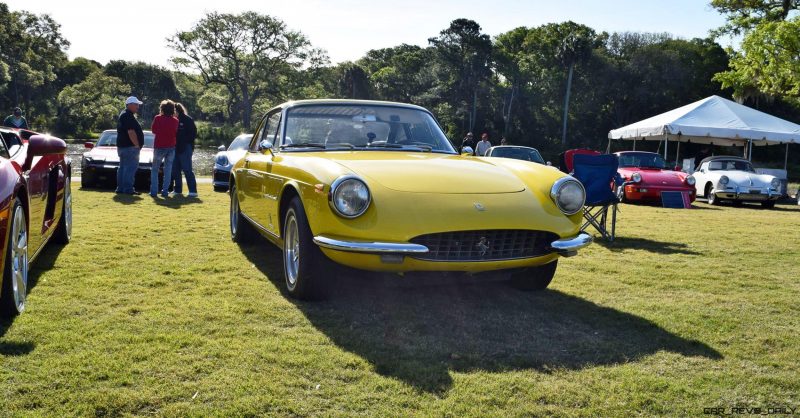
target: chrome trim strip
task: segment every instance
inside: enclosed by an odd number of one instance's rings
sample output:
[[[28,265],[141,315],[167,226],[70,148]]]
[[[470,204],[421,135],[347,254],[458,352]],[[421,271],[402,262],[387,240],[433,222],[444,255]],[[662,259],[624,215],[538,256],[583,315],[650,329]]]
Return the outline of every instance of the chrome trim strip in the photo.
[[[321,247],[341,251],[365,253],[392,254],[424,254],[430,250],[425,246],[416,244],[406,243],[373,242],[361,241],[346,241],[320,235],[313,238],[314,243]]]
[[[590,245],[593,241],[593,237],[585,232],[582,232],[574,237],[561,239],[555,241],[551,243],[550,248],[556,252],[563,255],[574,255],[578,250]]]

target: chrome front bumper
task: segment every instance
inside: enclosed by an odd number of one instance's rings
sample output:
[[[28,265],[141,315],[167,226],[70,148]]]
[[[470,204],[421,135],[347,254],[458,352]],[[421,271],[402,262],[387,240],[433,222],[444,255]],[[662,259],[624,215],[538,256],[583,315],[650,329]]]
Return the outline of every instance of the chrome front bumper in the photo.
[[[397,243],[365,241],[355,241],[333,238],[320,235],[314,237],[314,243],[323,248],[340,251],[349,252],[380,254],[411,255],[415,255],[428,253],[429,249],[423,245],[408,243]],[[573,237],[561,239],[551,242],[549,249],[555,253],[567,257],[576,255],[578,250],[584,248],[593,242],[593,236],[582,232]]]

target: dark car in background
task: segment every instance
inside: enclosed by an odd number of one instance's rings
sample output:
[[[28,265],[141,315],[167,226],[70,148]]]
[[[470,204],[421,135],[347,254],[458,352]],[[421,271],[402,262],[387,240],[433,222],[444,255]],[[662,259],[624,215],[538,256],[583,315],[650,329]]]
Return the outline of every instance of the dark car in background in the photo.
[[[116,185],[116,175],[119,164],[119,157],[117,153],[117,130],[105,130],[100,136],[96,143],[86,142],[85,147],[91,149],[83,154],[81,162],[81,187],[93,187],[102,183]],[[154,134],[150,131],[144,131],[144,146],[140,153],[139,166],[137,170],[135,184],[137,188],[148,188],[150,183],[150,171],[152,164],[153,154]]]
[[[218,148],[219,152],[216,155],[214,160],[213,177],[212,183],[215,191],[227,191],[229,187],[229,179],[231,170],[233,166],[239,159],[243,157],[252,138],[253,134],[241,134],[235,138],[227,148],[223,144]]]

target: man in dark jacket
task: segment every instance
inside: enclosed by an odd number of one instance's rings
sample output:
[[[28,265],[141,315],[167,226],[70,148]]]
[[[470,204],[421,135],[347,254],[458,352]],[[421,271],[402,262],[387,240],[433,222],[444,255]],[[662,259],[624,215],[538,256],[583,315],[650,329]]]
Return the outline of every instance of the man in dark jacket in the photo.
[[[122,194],[138,195],[134,188],[135,176],[138,169],[140,151],[144,144],[144,136],[142,128],[135,116],[142,102],[136,97],[130,96],[125,101],[126,109],[121,112],[118,118],[117,129],[117,150],[119,158],[119,165],[117,171],[117,183],[116,192]]]
[[[176,151],[175,161],[173,165],[173,178],[174,184],[173,193],[178,195],[182,194],[182,182],[181,171],[186,177],[186,181],[189,193],[186,195],[189,197],[198,197],[196,183],[196,179],[192,169],[192,157],[194,148],[194,144],[197,134],[197,129],[194,120],[186,114],[185,106],[178,102],[176,106],[179,122],[177,134]]]
[[[3,123],[3,126],[12,128],[25,129],[29,129],[29,127],[20,107],[13,108],[13,114],[6,117]]]

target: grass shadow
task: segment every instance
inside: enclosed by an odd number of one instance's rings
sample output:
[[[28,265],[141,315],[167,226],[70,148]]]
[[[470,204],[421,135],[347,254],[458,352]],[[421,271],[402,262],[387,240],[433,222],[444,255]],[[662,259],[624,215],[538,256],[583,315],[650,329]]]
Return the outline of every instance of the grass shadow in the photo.
[[[173,197],[163,198],[161,197],[153,198],[147,195],[147,197],[151,198],[155,204],[172,209],[178,209],[183,206],[203,203],[202,199],[198,198],[179,197]]]
[[[293,301],[315,327],[325,334],[341,349],[354,353],[369,362],[377,373],[401,380],[421,391],[443,394],[453,386],[451,372],[535,370],[545,372],[562,369],[576,369],[630,362],[661,351],[720,360],[722,355],[704,343],[675,335],[644,318],[611,308],[600,306],[590,301],[557,291],[521,292],[500,283],[406,287],[390,285],[380,276],[367,273],[340,278],[334,296],[329,301],[312,303]],[[240,247],[247,258],[277,286],[283,290],[281,252],[268,243]],[[404,280],[396,277],[393,282]]]
[[[139,202],[143,199],[141,195],[133,195],[116,193],[112,199],[116,202],[126,205],[135,204]]]
[[[596,243],[612,251],[617,252],[629,249],[643,250],[659,254],[674,254],[699,255],[701,254],[688,248],[687,244],[683,243],[657,241],[644,238],[621,237],[617,236],[613,242],[608,242],[604,240],[595,240]]]

